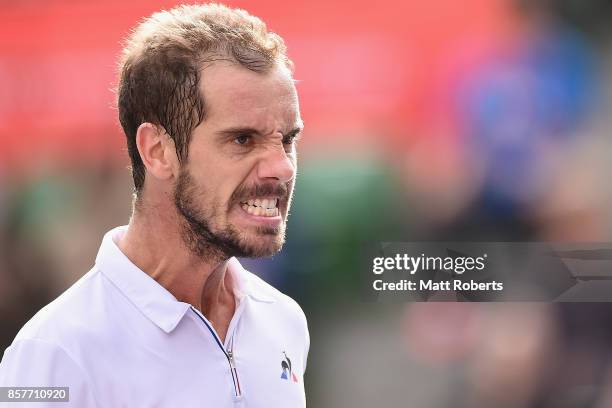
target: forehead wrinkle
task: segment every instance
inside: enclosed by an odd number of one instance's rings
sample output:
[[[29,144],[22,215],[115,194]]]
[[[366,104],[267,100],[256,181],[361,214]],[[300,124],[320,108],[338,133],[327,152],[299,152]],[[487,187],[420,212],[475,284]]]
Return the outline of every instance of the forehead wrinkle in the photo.
[[[216,104],[212,103],[209,106],[211,114],[208,119],[217,119],[221,126],[229,128],[252,128],[257,130],[261,134],[268,134],[278,130],[285,131],[289,131],[295,127],[301,127],[302,121],[296,104],[292,101],[278,100],[272,103],[268,103],[261,99],[252,98],[248,99],[238,97],[220,101]]]
[[[200,87],[203,96],[208,124],[213,123],[216,128],[255,128],[262,134],[268,134],[277,130],[290,131],[296,123],[301,125],[297,93],[291,78],[271,71],[267,73],[257,73],[249,71],[231,62],[217,61],[203,69],[210,75],[203,72]]]

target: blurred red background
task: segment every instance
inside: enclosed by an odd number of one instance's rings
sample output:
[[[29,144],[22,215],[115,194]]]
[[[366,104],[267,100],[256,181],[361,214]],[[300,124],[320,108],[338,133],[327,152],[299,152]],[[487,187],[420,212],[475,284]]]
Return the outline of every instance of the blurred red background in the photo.
[[[232,1],[230,5],[244,8],[264,19],[271,29],[284,37],[295,65],[304,117],[308,126],[310,143],[317,143],[316,137],[331,133],[349,135],[354,138],[368,133],[405,143],[416,134],[423,134],[440,125],[440,93],[450,65],[471,52],[493,47],[516,30],[513,10],[505,0],[430,1],[355,1],[348,3],[316,0],[307,2],[259,1]],[[41,155],[58,154],[68,160],[83,160],[118,155],[124,143],[114,107],[115,63],[122,40],[137,21],[155,11],[178,3],[167,1],[116,1],[94,2],[53,0],[44,2],[28,1],[2,4],[2,24],[0,28],[0,131],[3,141],[0,162],[10,166],[28,164]]]

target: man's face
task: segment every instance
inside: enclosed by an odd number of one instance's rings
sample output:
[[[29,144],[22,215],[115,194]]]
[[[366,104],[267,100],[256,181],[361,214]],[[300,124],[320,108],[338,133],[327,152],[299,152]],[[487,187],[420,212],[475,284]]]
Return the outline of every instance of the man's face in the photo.
[[[179,215],[184,241],[195,254],[204,258],[238,256],[258,257],[271,255],[280,250],[284,242],[286,222],[291,200],[296,172],[296,156],[295,137],[302,127],[296,90],[289,72],[283,68],[277,67],[266,73],[255,73],[232,62],[219,61],[203,69],[200,90],[203,94],[206,114],[203,122],[194,130],[189,148],[189,159],[183,167],[175,185],[175,204]]]

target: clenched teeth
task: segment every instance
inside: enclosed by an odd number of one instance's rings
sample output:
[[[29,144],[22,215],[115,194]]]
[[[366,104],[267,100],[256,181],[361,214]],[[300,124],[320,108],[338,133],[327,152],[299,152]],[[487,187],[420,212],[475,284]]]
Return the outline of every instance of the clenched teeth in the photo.
[[[278,199],[274,198],[269,199],[252,199],[241,203],[241,206],[247,213],[258,216],[264,216],[273,217],[279,215],[278,203]]]
[[[247,204],[250,206],[254,206],[261,207],[266,209],[270,209],[277,208],[278,204],[278,199],[272,198],[270,199],[252,199],[242,203],[243,204]]]

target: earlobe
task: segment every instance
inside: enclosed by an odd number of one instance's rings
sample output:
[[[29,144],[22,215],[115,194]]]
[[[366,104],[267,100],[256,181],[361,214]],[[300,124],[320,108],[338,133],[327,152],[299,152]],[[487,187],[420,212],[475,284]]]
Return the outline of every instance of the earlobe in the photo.
[[[173,148],[171,141],[162,127],[147,122],[140,125],[137,131],[136,138],[136,144],[141,158],[148,174],[153,177],[160,180],[166,180],[172,178],[174,174],[175,165],[173,155],[169,154],[168,150]]]

